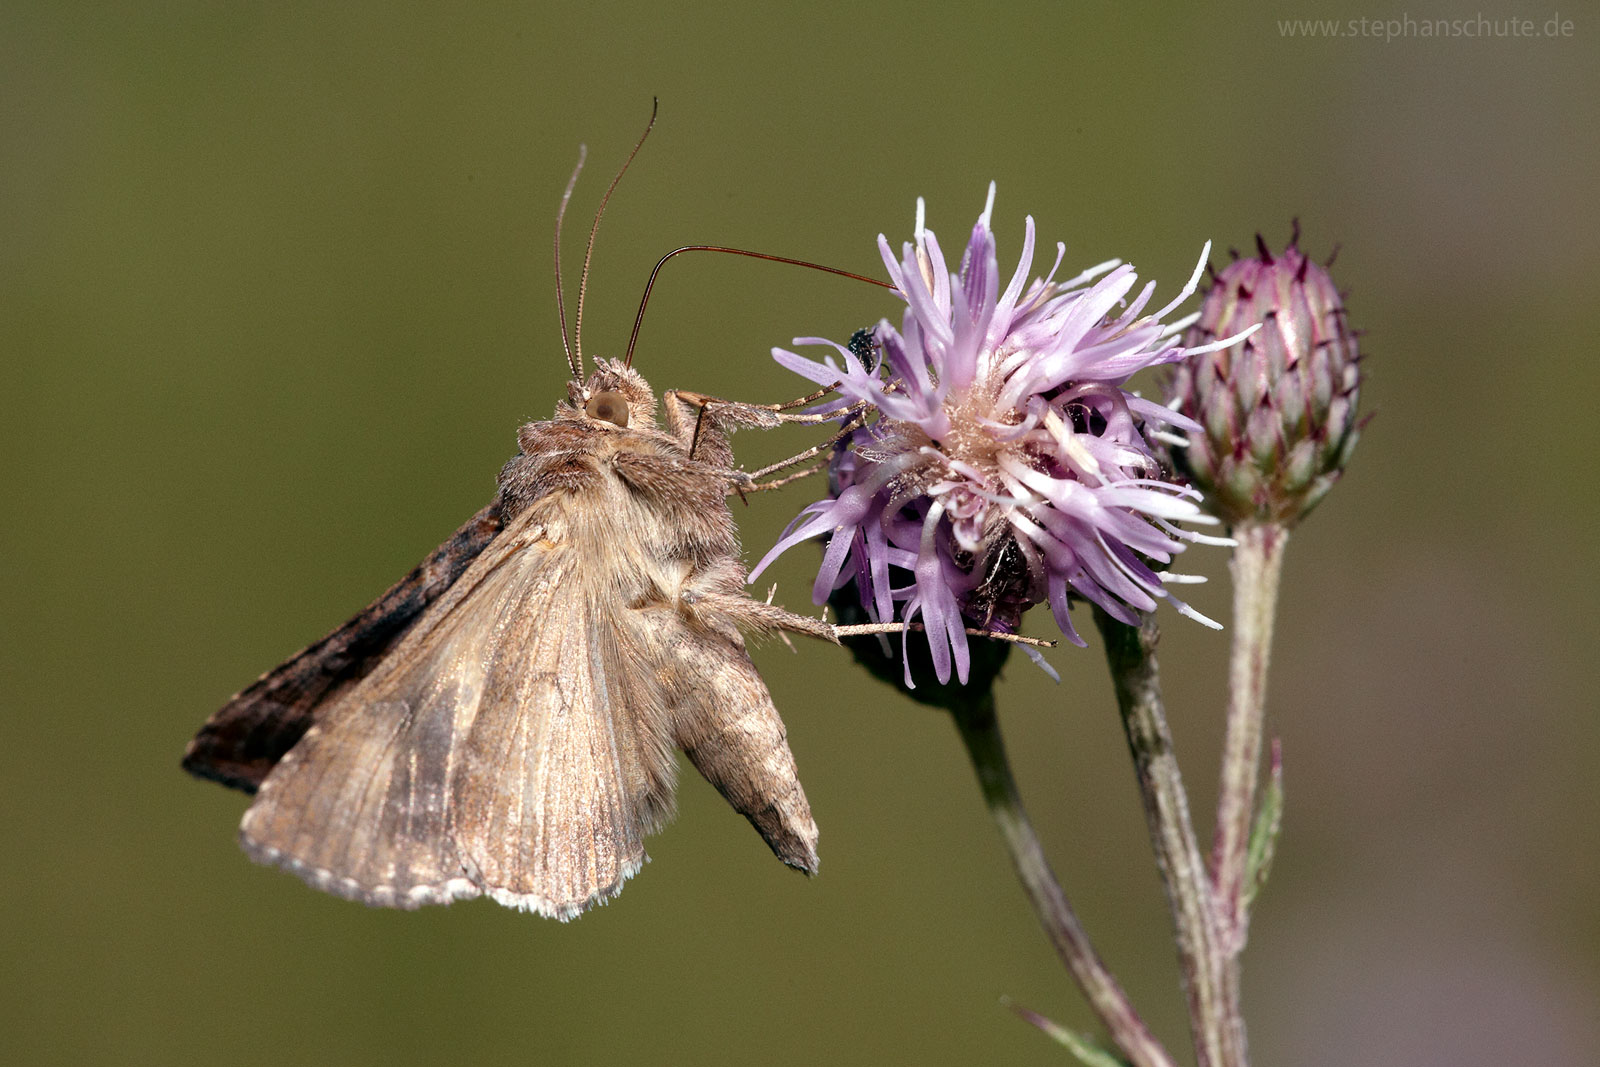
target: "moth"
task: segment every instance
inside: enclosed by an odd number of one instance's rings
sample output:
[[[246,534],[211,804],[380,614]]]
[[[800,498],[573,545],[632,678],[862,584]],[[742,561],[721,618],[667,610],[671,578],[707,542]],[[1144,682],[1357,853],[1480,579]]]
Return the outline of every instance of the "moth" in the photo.
[[[774,425],[772,410],[668,390],[659,426],[653,390],[624,360],[597,360],[583,373],[581,284],[572,346],[561,328],[573,377],[551,419],[520,427],[517,454],[503,467],[494,500],[366,609],[232,698],[203,725],[182,760],[188,772],[255,794],[238,836],[252,859],[284,868],[321,890],[373,905],[408,908],[480,896],[564,921],[615,895],[646,859],[643,840],[672,814],[676,748],[748,819],[782,861],[809,874],[817,871],[817,831],[778,712],[746,649],[742,633],[797,632],[836,642],[831,625],[749,597],[728,497],[751,482],[734,468],[728,436],[737,425]],[[570,182],[557,221],[556,256],[560,308],[560,219],[572,190]]]

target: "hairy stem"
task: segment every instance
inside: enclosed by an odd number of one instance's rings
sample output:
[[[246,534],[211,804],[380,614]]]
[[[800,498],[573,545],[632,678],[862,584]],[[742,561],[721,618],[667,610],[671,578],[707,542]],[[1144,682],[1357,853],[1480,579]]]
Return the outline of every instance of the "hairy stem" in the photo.
[[[1274,618],[1284,548],[1289,534],[1282,526],[1266,524],[1239,527],[1232,532],[1238,543],[1231,561],[1234,591],[1229,703],[1219,791],[1217,820],[1211,861],[1216,898],[1234,970],[1248,933],[1248,853],[1260,770],[1266,687]]]
[[[1101,632],[1144,807],[1154,854],[1173,916],[1176,946],[1197,1057],[1200,1067],[1242,1067],[1246,1062],[1244,1034],[1235,988],[1228,982],[1227,955],[1205,860],[1195,834],[1161,694],[1158,663],[1155,654],[1160,629],[1149,615],[1138,628],[1123,624],[1095,608],[1095,620]]]
[[[1022,804],[1003,743],[991,690],[953,709],[954,718],[976,772],[986,802],[1002,834],[1024,888],[1051,942],[1115,1044],[1135,1067],[1175,1067],[1172,1058],[1139,1017],[1118,981],[1098,956],[1048,864],[1039,841]]]

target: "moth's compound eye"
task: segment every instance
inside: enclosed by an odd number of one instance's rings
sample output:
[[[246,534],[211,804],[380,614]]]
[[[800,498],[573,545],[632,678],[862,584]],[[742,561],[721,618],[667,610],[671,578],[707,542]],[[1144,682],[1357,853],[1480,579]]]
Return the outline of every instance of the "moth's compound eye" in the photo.
[[[625,397],[619,392],[607,390],[595,393],[587,402],[585,410],[589,417],[609,422],[619,427],[627,427],[629,420],[629,405]]]

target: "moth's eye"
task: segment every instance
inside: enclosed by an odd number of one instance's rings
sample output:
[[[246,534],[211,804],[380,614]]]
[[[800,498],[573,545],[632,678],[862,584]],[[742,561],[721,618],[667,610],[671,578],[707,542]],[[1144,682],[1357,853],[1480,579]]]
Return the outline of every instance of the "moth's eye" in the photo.
[[[629,406],[625,397],[617,391],[602,391],[593,395],[588,401],[585,408],[586,414],[590,417],[612,423],[619,427],[627,427],[629,420]]]

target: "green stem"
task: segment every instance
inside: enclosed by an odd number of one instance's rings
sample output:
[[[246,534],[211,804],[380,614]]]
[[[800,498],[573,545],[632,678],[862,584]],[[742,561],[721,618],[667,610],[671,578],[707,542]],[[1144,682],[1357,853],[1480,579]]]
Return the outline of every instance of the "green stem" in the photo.
[[[1205,861],[1192,826],[1187,799],[1165,713],[1155,652],[1160,630],[1149,615],[1138,628],[1113,619],[1097,608],[1094,614],[1101,633],[1143,802],[1154,854],[1172,912],[1181,978],[1189,1010],[1191,1031],[1200,1067],[1244,1067],[1246,1061],[1243,1023],[1238,1010],[1237,991],[1229,982],[1225,945]]]
[[[1260,771],[1267,679],[1275,611],[1283,554],[1289,531],[1275,524],[1241,526],[1232,532],[1238,543],[1231,561],[1234,591],[1229,702],[1212,857],[1213,885],[1229,948],[1230,967],[1237,982],[1237,957],[1244,947],[1248,930],[1248,858],[1251,830],[1256,814],[1256,794]]]
[[[1002,834],[1023,885],[1041,923],[1059,955],[1118,1048],[1135,1067],[1174,1067],[1174,1061],[1137,1014],[1119,983],[1099,957],[1050,868],[1020,798],[1003,743],[991,690],[953,709],[953,716],[976,772],[985,801]]]

